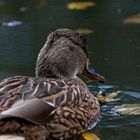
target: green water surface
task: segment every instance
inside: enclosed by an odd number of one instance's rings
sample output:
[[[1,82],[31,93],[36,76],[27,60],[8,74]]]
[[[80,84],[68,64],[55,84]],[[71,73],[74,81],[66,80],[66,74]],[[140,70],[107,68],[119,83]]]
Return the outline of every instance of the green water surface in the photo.
[[[103,106],[102,107],[102,112],[100,120],[96,130],[101,140],[140,140],[140,115],[120,115],[115,112],[114,106],[124,104],[133,104],[135,103],[140,104],[140,24],[124,24],[124,20],[129,17],[140,13],[140,0],[95,0],[96,4],[96,7],[89,8],[86,10],[67,10],[67,4],[72,0],[46,0],[47,5],[43,6],[39,5],[40,0],[0,0],[0,79],[16,75],[22,75],[35,76],[35,64],[38,52],[44,44],[49,32],[59,28],[70,28],[74,29],[83,28],[89,29],[94,31],[94,33],[86,35],[88,42],[88,48],[90,59],[96,70],[105,75],[107,82],[103,85],[104,86],[92,83],[88,85],[92,93],[102,90],[107,93],[119,90],[120,94],[118,95],[119,101],[111,102]],[[80,136],[73,138],[78,140],[82,138]]]

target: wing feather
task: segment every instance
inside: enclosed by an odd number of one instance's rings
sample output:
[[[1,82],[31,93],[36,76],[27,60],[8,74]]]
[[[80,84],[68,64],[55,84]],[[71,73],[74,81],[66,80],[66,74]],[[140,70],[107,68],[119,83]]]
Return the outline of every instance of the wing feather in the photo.
[[[50,116],[51,112],[56,108],[51,104],[46,102],[41,101],[43,100],[37,99],[34,99],[30,100],[25,100],[27,101],[20,100],[10,108],[9,109],[4,111],[0,114],[0,118],[2,119],[10,117],[15,117],[22,118],[34,123],[39,124],[45,124],[50,120],[51,114]]]
[[[25,77],[21,76],[15,76],[17,77],[13,77],[0,81],[0,113],[0,118],[3,118],[3,116],[11,116],[16,117],[23,118],[32,122],[41,123],[46,123],[49,119],[51,113],[56,107],[63,106],[75,106],[76,104],[80,104],[80,103],[84,97],[82,96],[81,95],[81,91],[79,87],[78,89],[76,82],[71,80],[72,81],[65,81],[58,79],[59,80],[54,79],[38,78]],[[41,117],[44,116],[46,117]]]

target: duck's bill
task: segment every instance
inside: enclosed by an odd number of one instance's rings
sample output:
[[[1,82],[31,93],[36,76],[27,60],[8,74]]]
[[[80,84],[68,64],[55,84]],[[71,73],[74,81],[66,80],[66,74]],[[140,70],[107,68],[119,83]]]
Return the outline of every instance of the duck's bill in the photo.
[[[93,82],[91,81],[99,81],[100,83],[104,83],[105,81],[105,77],[96,72],[94,68],[92,66],[88,66],[90,67],[84,69],[82,73],[82,76],[83,74],[85,78],[86,77],[89,81]]]

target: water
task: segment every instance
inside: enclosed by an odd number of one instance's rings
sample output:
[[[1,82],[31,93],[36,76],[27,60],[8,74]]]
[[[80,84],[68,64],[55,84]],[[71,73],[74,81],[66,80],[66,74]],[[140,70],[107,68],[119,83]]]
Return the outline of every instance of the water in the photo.
[[[89,85],[90,90],[94,93],[103,89],[105,93],[110,93],[117,90],[121,91],[116,98],[120,99],[102,106],[102,114],[97,128],[98,134],[101,140],[132,140],[130,139],[139,140],[140,138],[139,132],[140,128],[140,119],[139,115],[121,115],[116,112],[114,107],[118,105],[127,104],[140,104],[140,39],[140,24],[124,24],[124,20],[128,17],[140,13],[140,4],[139,0],[131,1],[133,0],[113,0],[99,1],[95,0],[97,6],[86,10],[74,11],[67,10],[66,4],[71,0],[63,0],[59,1],[53,0],[47,0],[42,6],[39,0],[11,0],[0,0],[0,79],[10,76],[19,75],[27,75],[34,76],[34,70],[36,58],[39,51],[45,42],[49,32],[62,27],[75,29],[82,28],[87,28],[93,30],[95,33],[86,35],[88,41],[89,53],[91,62],[96,68],[96,70],[105,75],[107,82],[103,87],[93,83]],[[80,136],[74,138],[79,139],[82,137]]]

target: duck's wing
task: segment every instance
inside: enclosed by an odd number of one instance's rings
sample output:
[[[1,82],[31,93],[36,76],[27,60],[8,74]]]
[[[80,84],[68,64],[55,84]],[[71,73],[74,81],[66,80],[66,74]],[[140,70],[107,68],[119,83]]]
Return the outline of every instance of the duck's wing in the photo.
[[[12,117],[21,118],[37,124],[46,124],[53,116],[49,115],[51,114],[51,112],[56,108],[54,107],[50,104],[39,99],[32,99],[30,100],[25,100],[27,101],[20,100],[16,103],[10,108],[2,112],[1,111],[0,118],[1,119],[10,118]]]
[[[34,92],[36,92],[38,87],[39,90],[39,85],[43,82],[42,80],[33,78],[18,76],[14,77],[13,77],[5,79],[1,81],[0,82],[0,119],[3,119],[11,117],[15,117],[22,118],[35,123],[45,123],[50,119],[51,113],[55,108],[55,106],[54,105],[46,101],[45,103],[42,99],[35,96],[34,97]],[[39,91],[41,92],[42,89],[41,86]],[[44,93],[45,95],[45,91],[44,89]]]
[[[82,98],[81,93],[79,89],[73,82],[65,82],[61,80],[48,79],[44,78],[34,78],[18,76],[19,77],[14,77],[6,79],[0,81],[0,119],[3,119],[9,117],[16,117],[25,119],[35,123],[46,123],[53,117],[51,113],[58,107],[60,106],[69,105],[75,105],[82,101]]]

